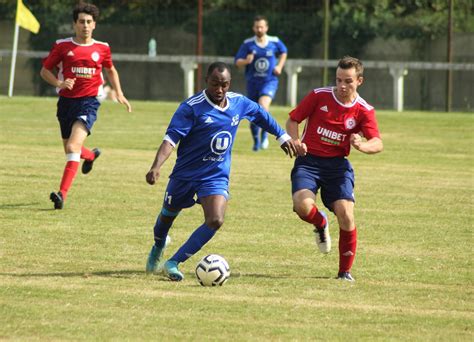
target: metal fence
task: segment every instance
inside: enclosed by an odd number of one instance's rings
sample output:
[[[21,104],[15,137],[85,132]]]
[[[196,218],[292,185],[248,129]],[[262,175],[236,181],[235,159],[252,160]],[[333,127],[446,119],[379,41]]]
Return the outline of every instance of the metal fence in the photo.
[[[145,99],[150,100],[154,99],[179,101],[192,95],[195,91],[196,69],[199,64],[206,65],[218,60],[233,65],[233,58],[225,56],[160,55],[151,57],[144,54],[130,54],[116,53],[113,57],[121,74],[125,90],[130,98]],[[368,82],[361,90],[363,96],[371,103],[380,108],[391,108],[401,112],[405,107],[406,97],[411,98],[414,92],[419,91],[416,84],[410,81],[409,75],[424,71],[430,72],[430,77],[443,76],[444,72],[437,76],[435,72],[450,70],[457,71],[456,77],[465,76],[466,72],[472,78],[474,74],[474,63],[450,63],[404,62],[382,61],[364,61],[367,75],[377,75],[376,80],[383,75],[385,85],[383,99],[377,96],[378,85],[370,85],[373,77],[367,76]],[[310,89],[323,86],[320,82],[322,67],[336,68],[338,60],[325,61],[317,59],[289,59],[284,69],[285,73],[281,78],[279,95],[276,102],[283,105],[294,106]],[[472,111],[473,107],[472,98],[473,91],[472,81],[469,89],[463,88],[464,93],[457,88],[454,98],[455,109]],[[18,50],[18,57],[25,59],[41,59],[47,55],[47,51],[34,51]],[[233,90],[245,93],[245,88],[242,72],[235,70],[233,74]],[[9,61],[11,56],[11,50],[0,50],[2,70],[5,70],[5,62]],[[38,95],[38,88],[32,83],[27,95]],[[436,104],[437,109],[443,109],[445,93],[439,96],[441,101]],[[417,105],[408,101],[410,110]],[[306,86],[308,75],[313,83]],[[21,70],[19,74],[24,76],[25,70]],[[25,88],[19,92],[25,95]],[[371,93],[375,95],[372,100]],[[34,78],[31,74],[30,79]]]

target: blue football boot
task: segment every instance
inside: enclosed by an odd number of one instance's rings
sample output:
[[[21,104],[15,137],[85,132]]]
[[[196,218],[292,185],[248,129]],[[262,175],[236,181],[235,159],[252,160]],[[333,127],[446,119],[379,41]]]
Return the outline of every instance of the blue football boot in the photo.
[[[177,261],[169,260],[165,262],[163,269],[165,274],[170,280],[175,281],[180,281],[184,279],[184,275],[178,270],[178,265]]]
[[[163,257],[164,251],[169,243],[170,243],[171,239],[168,235],[166,239],[164,246],[161,248],[154,245],[153,246],[148,256],[148,257],[146,265],[146,273],[149,274],[155,273],[160,273],[162,270],[162,265],[160,265],[160,261]]]

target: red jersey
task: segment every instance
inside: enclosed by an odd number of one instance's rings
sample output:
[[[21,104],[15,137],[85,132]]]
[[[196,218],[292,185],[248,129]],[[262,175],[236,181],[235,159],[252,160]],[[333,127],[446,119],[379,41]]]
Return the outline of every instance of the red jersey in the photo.
[[[49,54],[43,61],[43,65],[47,70],[52,70],[56,67],[58,71],[57,76],[59,80],[64,80],[68,78],[76,80],[72,90],[56,88],[59,95],[64,97],[75,98],[100,95],[103,91],[102,86],[104,82],[102,74],[102,67],[109,68],[113,67],[110,48],[107,43],[94,40],[89,44],[78,44],[71,38],[57,40],[54,44]]]
[[[310,154],[321,157],[339,157],[348,156],[350,152],[350,134],[362,132],[367,139],[380,136],[378,129],[374,108],[370,105],[358,95],[351,105],[345,105],[338,101],[334,93],[335,89],[331,87],[320,88],[315,89],[308,94],[295,109],[290,112],[290,118],[299,123],[306,119],[306,123],[302,137],[302,142],[306,144]]]

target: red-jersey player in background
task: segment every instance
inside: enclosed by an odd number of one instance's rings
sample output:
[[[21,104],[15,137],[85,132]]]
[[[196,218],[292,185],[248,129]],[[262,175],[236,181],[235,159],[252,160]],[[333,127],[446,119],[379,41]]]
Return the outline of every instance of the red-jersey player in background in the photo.
[[[322,253],[328,253],[331,248],[327,216],[315,206],[316,193],[321,189],[321,196],[324,206],[335,214],[340,228],[339,247],[339,265],[338,278],[349,281],[355,281],[350,272],[356,252],[357,237],[354,215],[354,172],[350,163],[346,158],[350,152],[351,144],[356,150],[369,154],[377,153],[383,151],[383,144],[378,129],[374,108],[359,96],[356,89],[363,83],[363,65],[358,59],[347,56],[339,61],[336,72],[336,86],[316,89],[312,90],[290,114],[286,126],[288,134],[294,139],[299,156],[296,160],[291,174],[293,201],[293,209],[301,219],[313,225],[317,244]],[[300,139],[298,125],[306,119],[305,127]],[[365,138],[361,138],[360,131]]]
[[[58,192],[52,192],[50,197],[55,209],[62,209],[71,185],[79,167],[80,159],[85,159],[81,170],[85,174],[90,173],[94,161],[100,154],[100,149],[89,150],[83,146],[85,140],[90,133],[97,116],[97,111],[100,105],[97,97],[102,93],[104,80],[102,74],[102,67],[106,72],[109,80],[117,95],[117,101],[127,107],[128,112],[131,112],[131,106],[122,91],[118,73],[112,62],[110,47],[107,43],[97,41],[92,38],[99,12],[98,8],[94,5],[80,2],[73,10],[73,25],[76,37],[56,41],[48,56],[44,60],[40,75],[48,83],[56,87],[59,95],[57,114],[67,160]],[[57,70],[57,74],[52,72]]]

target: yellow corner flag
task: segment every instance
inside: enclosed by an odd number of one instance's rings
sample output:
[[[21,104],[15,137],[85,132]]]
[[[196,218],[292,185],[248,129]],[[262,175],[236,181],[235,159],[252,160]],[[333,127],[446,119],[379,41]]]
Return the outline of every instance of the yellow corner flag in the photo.
[[[22,0],[18,0],[17,5],[16,22],[19,26],[36,34],[39,32],[40,24],[35,17],[30,11],[23,3]]]

